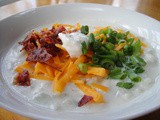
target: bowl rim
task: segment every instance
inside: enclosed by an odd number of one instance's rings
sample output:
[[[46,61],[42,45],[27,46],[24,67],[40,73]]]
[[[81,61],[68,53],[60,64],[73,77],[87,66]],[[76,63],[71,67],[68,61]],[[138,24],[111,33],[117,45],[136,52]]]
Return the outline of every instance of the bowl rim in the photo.
[[[31,8],[27,10],[20,12],[5,18],[1,20],[0,19],[0,24],[1,24],[7,20],[13,17],[20,16],[22,16],[26,14],[34,11],[39,11],[37,10],[48,8],[58,6],[56,7],[61,6],[69,6],[67,7],[71,6],[76,5],[82,6],[82,7],[86,5],[93,6],[97,5],[99,7],[103,6],[117,9],[122,9],[130,12],[135,13],[140,15],[157,23],[160,23],[159,21],[146,15],[133,10],[128,9],[120,7],[116,7],[114,6],[101,4],[89,3],[66,3],[64,4],[47,5],[34,8]],[[14,109],[14,108],[2,103],[0,100],[0,106],[5,109],[21,115],[31,118],[36,119],[50,119],[47,117],[43,116],[39,116],[35,114],[31,114],[25,113],[17,109]],[[123,118],[117,118],[119,119],[126,118],[124,119],[129,119],[136,118],[143,115],[147,114],[160,108],[160,103],[159,105],[150,107],[151,108],[146,111],[142,111],[137,114],[138,113],[135,113],[131,115],[127,115],[122,117]],[[58,120],[58,118],[53,118],[56,120]]]

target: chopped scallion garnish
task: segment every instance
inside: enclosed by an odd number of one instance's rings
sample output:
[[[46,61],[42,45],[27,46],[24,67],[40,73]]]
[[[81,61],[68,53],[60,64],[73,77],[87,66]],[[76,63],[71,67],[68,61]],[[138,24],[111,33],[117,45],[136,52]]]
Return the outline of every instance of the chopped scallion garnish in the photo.
[[[138,56],[140,56],[141,52],[141,44],[139,39],[137,42],[136,42],[132,45],[133,47],[133,55]]]
[[[135,73],[134,72],[133,70],[127,70],[126,72],[128,76],[131,80],[131,81],[136,82],[140,82],[141,81],[141,77],[139,76]]]
[[[81,33],[85,34],[86,36],[89,32],[89,28],[86,24],[85,26],[82,26],[81,29]]]
[[[79,62],[78,67],[82,73],[87,73],[88,69],[88,65],[84,63],[80,63]]]
[[[85,65],[102,67],[110,71],[109,76],[108,78],[117,79],[123,80],[124,79],[128,76],[128,77],[132,82],[123,82],[119,82],[118,81],[117,86],[127,89],[133,88],[132,87],[134,86],[133,82],[139,82],[141,81],[141,77],[136,74],[144,73],[144,68],[143,68],[146,64],[146,62],[140,57],[141,53],[141,44],[140,40],[136,41],[135,38],[133,38],[129,36],[130,32],[128,31],[124,33],[122,32],[116,31],[108,27],[106,28],[108,29],[102,29],[95,33],[91,33],[88,35],[89,39],[89,43],[82,42],[82,53],[85,54],[87,50],[91,50],[93,53],[93,55],[91,59],[91,63],[83,65],[84,64],[80,64],[80,68],[83,72],[84,74],[86,70],[82,70],[87,66]],[[83,31],[85,31],[85,26],[82,26],[81,31],[84,29]],[[123,47],[119,49],[115,48],[118,47]],[[86,32],[82,32],[85,34],[89,34]],[[106,37],[101,37],[102,35]],[[97,37],[97,39],[94,38]],[[125,44],[120,44],[123,43]],[[88,48],[87,46],[88,43]],[[120,46],[123,45],[125,46]]]
[[[133,83],[129,82],[118,82],[116,85],[116,86],[127,89],[131,89],[134,85]]]
[[[82,53],[84,56],[87,52],[87,48],[88,50],[86,42],[84,41],[81,43],[82,47]]]
[[[121,79],[122,80],[126,78],[127,76],[128,75],[124,72],[121,72],[123,71],[119,68],[115,68],[114,70],[111,70],[109,77],[115,79]]]
[[[130,58],[132,62],[134,65],[138,65],[145,66],[146,64],[146,63],[142,58],[138,56],[132,55]]]

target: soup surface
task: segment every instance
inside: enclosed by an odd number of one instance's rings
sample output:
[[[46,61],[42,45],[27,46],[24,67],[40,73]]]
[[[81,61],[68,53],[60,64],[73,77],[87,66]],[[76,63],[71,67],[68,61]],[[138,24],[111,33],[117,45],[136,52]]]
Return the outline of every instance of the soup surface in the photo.
[[[159,68],[158,61],[156,61],[156,58],[154,49],[148,45],[148,47],[144,49],[144,53],[143,51],[142,58],[146,61],[147,65],[145,66],[145,70],[146,71],[139,75],[142,79],[142,81],[135,84],[133,88],[129,89],[119,88],[121,87],[116,86],[117,82],[121,80],[117,80],[109,78],[103,78],[103,80],[99,80],[99,79],[100,78],[96,77],[87,78],[87,81],[91,81],[105,86],[109,88],[109,90],[107,93],[100,90],[96,90],[99,92],[103,95],[106,102],[98,104],[96,103],[87,104],[81,107],[78,107],[77,104],[83,96],[85,94],[77,88],[73,83],[68,83],[64,90],[61,94],[53,93],[52,90],[52,81],[40,80],[32,78],[31,79],[31,85],[26,87],[24,86],[17,86],[12,84],[13,80],[16,75],[15,69],[16,67],[24,62],[26,58],[26,56],[25,52],[19,52],[22,48],[22,46],[17,43],[15,43],[9,50],[5,56],[4,55],[3,66],[3,71],[5,79],[8,84],[12,90],[13,90],[24,99],[26,99],[32,104],[55,110],[65,111],[82,112],[95,112],[103,110],[109,110],[117,107],[118,106],[122,106],[129,103],[139,97],[145,92],[149,91],[152,86],[153,88],[154,82],[155,84],[155,79],[158,73],[156,72]],[[83,41],[75,41],[77,42],[72,41],[72,44],[68,44],[68,49],[67,46],[67,41],[64,45],[68,51],[71,56],[75,57],[80,54],[82,54],[80,50],[81,50],[81,46],[77,45]],[[86,36],[81,34],[80,32],[76,32],[71,34],[69,35],[71,36],[65,36],[65,34],[60,33],[59,37],[62,39],[66,39],[68,40],[73,39],[77,39],[81,38],[86,40]],[[21,41],[25,38],[23,36],[17,41]],[[123,81],[129,81],[128,77]]]

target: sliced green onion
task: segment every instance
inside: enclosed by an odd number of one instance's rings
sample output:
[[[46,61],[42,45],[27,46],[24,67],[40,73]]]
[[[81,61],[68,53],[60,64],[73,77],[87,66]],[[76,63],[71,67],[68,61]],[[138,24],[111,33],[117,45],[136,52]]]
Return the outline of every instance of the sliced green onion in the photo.
[[[123,71],[119,68],[115,68],[114,70],[111,70],[111,74],[117,74],[118,72],[118,74],[122,72]]]
[[[133,55],[138,56],[140,56],[141,52],[141,44],[139,39],[137,42],[136,42],[132,45],[133,47]]]
[[[124,52],[122,51],[116,51],[119,58],[122,57],[124,57]]]
[[[140,77],[136,74],[135,74],[133,70],[127,70],[126,72],[128,76],[131,80],[131,81],[136,82],[140,82],[141,81],[141,77]]]
[[[117,67],[123,67],[123,64],[121,60],[117,60],[115,63]]]
[[[101,42],[103,41],[103,38],[101,38],[96,41]]]
[[[95,42],[95,38],[93,33],[90,33],[89,37],[89,41],[92,43],[93,42]]]
[[[110,43],[111,42],[107,42],[102,45],[109,50],[113,50],[115,48],[114,44]]]
[[[125,35],[125,34],[119,32],[119,34],[118,32],[116,36],[117,38],[118,39],[124,39]]]
[[[84,41],[81,43],[82,47],[82,53],[84,56],[87,52],[87,48],[88,50],[86,42]]]
[[[117,60],[116,59],[116,56],[114,54],[108,55],[97,55],[96,53],[97,57],[98,57],[102,59],[109,59],[113,61]]]
[[[116,86],[127,89],[131,89],[134,85],[133,83],[129,82],[118,82],[116,85]]]
[[[126,34],[127,37],[130,33],[130,31],[128,31],[124,34]]]
[[[146,63],[143,58],[142,58],[138,56],[132,55],[130,58],[132,62],[134,65],[138,65],[145,66],[146,64]]]
[[[102,51],[107,52],[108,55],[109,51],[103,46],[101,46],[99,51]]]
[[[107,34],[109,34],[113,31],[112,30],[111,28],[106,28],[108,29],[104,32]]]
[[[138,66],[134,69],[134,71],[136,74],[141,73],[143,73],[145,71],[142,67]]]
[[[105,68],[110,70],[114,69],[115,64],[114,63],[112,60],[108,59],[103,59],[100,63],[101,66]]]
[[[115,30],[111,32],[110,35],[111,36],[116,38],[117,34],[117,30],[116,32]]]
[[[99,51],[102,45],[102,43],[98,41],[97,41],[93,43],[93,49],[94,53],[95,51]]]
[[[117,31],[111,31],[111,33],[110,33],[108,38],[107,36],[107,41],[113,43],[111,44],[116,44],[117,42],[116,41],[117,37],[116,39],[117,33]]]
[[[126,39],[127,43],[131,45],[134,41],[134,38],[128,38],[130,39]]]
[[[92,56],[92,61],[94,64],[98,64],[100,62],[100,58],[95,55]]]
[[[78,66],[78,67],[82,73],[87,73],[88,69],[88,65],[83,63],[79,63]]]
[[[85,34],[86,36],[89,32],[89,28],[86,24],[85,26],[82,26],[81,29],[81,33]]]
[[[125,61],[126,57],[124,55],[123,51],[115,51],[117,52],[117,56],[118,58],[116,62],[115,62],[117,67],[123,67],[123,64],[126,60]]]
[[[122,80],[126,78],[127,76],[127,74],[122,72],[123,71],[119,68],[115,68],[114,70],[111,70],[109,77],[115,79],[121,79]]]
[[[120,41],[119,39],[118,44],[123,43],[125,43],[127,41],[123,39],[121,40]]]
[[[128,67],[131,69],[134,69],[136,67],[133,63],[129,62],[127,62],[126,65]]]
[[[131,56],[133,53],[133,46],[129,45],[125,45],[124,48],[123,52],[124,52],[125,55],[127,55]]]

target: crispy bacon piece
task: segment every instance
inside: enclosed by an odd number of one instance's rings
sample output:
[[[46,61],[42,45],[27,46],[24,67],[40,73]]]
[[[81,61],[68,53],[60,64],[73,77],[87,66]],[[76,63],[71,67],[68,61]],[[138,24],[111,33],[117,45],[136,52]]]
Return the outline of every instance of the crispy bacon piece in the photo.
[[[28,35],[27,36],[24,40],[24,41],[18,43],[21,45],[23,45],[23,47],[21,51],[23,50],[30,51],[35,50],[37,47],[36,41],[39,39],[39,35],[33,31]]]
[[[27,52],[27,56],[26,61],[35,62],[44,62],[44,63],[52,58],[57,55],[57,53],[61,50],[54,45],[57,44],[62,44],[62,41],[58,38],[58,34],[66,30],[63,26],[59,26],[61,27],[55,29],[54,27],[50,30],[43,30],[39,33],[37,33],[33,31],[24,39],[24,41],[18,43],[24,46],[23,47],[21,51],[26,50]]]
[[[56,30],[57,36],[58,34],[59,33],[60,33],[66,30],[64,26],[59,26]],[[55,28],[52,28],[52,32],[53,30]]]
[[[84,105],[93,100],[93,97],[91,96],[84,95],[80,101],[79,100],[78,107],[80,107]]]
[[[51,56],[45,49],[41,48],[40,48],[38,49],[37,49],[28,53],[28,55],[26,59],[26,61],[35,62],[45,62],[52,58],[52,54]]]
[[[55,39],[54,39],[50,36],[46,36],[48,37],[42,38],[40,39],[39,44],[40,42],[40,47],[44,49],[46,49],[47,52],[53,56],[56,56],[57,54],[58,51],[59,53],[59,48],[56,47],[55,44],[62,44],[61,40],[57,38]]]
[[[18,74],[18,75],[13,82],[13,84],[21,86],[30,86],[30,82],[29,73],[27,70],[22,71],[24,72]]]

